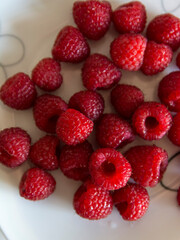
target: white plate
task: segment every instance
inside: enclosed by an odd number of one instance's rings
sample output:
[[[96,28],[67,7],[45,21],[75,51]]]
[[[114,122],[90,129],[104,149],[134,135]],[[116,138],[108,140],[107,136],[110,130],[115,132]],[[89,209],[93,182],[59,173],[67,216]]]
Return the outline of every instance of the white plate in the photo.
[[[72,204],[73,195],[80,183],[67,179],[58,169],[52,173],[57,182],[57,187],[55,193],[47,199],[39,202],[32,202],[24,199],[19,196],[18,185],[23,172],[29,167],[29,163],[25,163],[21,167],[14,169],[9,169],[1,165],[0,168],[0,225],[3,231],[9,240],[47,240],[51,239],[56,240],[62,239],[73,240],[108,240],[110,239],[117,240],[121,239],[126,240],[150,240],[154,239],[173,240],[179,240],[180,209],[176,202],[176,193],[165,190],[159,185],[152,189],[148,189],[151,197],[150,207],[146,215],[142,219],[135,222],[124,222],[118,212],[114,209],[112,214],[105,219],[97,221],[91,221],[83,219],[76,215],[73,209]],[[2,84],[5,80],[4,70],[8,77],[20,71],[30,74],[32,69],[41,58],[51,56],[51,48],[58,31],[65,25],[75,25],[72,16],[72,0],[65,1],[61,0],[0,0],[0,83]],[[15,111],[0,103],[1,129],[13,126],[19,126],[27,130],[32,137],[32,142],[36,141],[39,137],[45,134],[38,130],[34,123],[32,116],[32,110],[22,111]],[[171,71],[177,69],[174,60],[169,68],[164,72],[153,77],[146,77],[140,72],[134,73],[123,71],[123,75],[121,83],[126,83],[133,84],[139,87],[144,91],[146,100],[158,100],[157,95],[157,86],[162,77]],[[64,82],[60,89],[54,93],[59,95],[67,102],[71,95],[83,88],[81,81],[80,72],[81,64],[74,65],[68,64],[62,64],[62,73],[64,78]],[[171,11],[177,16],[180,16],[179,0],[143,0],[147,10],[149,22],[155,15]],[[104,38],[97,42],[90,41],[92,52],[98,52],[103,53],[109,56],[109,45],[113,38],[118,35],[112,28]],[[173,161],[164,177],[166,183],[178,187],[180,184],[180,161]],[[172,145],[165,136],[161,141],[154,141],[152,142],[166,149],[170,156],[179,150],[178,148]],[[106,100],[106,107],[105,112],[109,112],[113,111],[109,103],[109,91],[101,91]],[[152,144],[143,140],[137,139],[134,143],[126,147],[126,149],[135,144]],[[113,9],[121,3],[128,1],[114,1],[112,4]],[[176,52],[173,56],[175,60]]]

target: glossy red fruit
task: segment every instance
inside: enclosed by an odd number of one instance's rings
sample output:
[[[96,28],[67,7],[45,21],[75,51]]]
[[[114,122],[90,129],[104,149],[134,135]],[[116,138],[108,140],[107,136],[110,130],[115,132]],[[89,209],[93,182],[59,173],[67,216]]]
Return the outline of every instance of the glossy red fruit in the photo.
[[[180,146],[180,113],[178,113],[173,117],[172,126],[169,131],[168,133],[168,137],[170,141],[174,144],[178,146]]]
[[[180,69],[180,52],[179,52],[176,58],[176,64],[179,69]]]

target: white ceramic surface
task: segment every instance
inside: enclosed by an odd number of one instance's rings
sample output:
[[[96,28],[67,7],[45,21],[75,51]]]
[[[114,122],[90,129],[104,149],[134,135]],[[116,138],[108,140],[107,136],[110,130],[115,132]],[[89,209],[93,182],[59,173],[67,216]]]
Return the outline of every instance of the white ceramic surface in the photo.
[[[73,209],[72,204],[73,195],[80,183],[67,179],[58,169],[52,173],[57,182],[57,187],[55,193],[46,200],[34,202],[28,201],[19,196],[18,185],[21,177],[24,171],[29,168],[30,163],[24,163],[22,166],[15,169],[9,169],[1,165],[0,168],[0,225],[4,233],[9,240],[90,240],[117,240],[121,239],[126,240],[150,240],[154,239],[165,240],[176,240],[180,239],[180,209],[177,205],[176,200],[176,193],[165,190],[159,185],[152,189],[148,189],[151,199],[150,206],[147,213],[142,219],[135,222],[124,222],[118,212],[114,209],[112,214],[105,219],[98,221],[90,221],[83,219],[76,215]],[[58,32],[64,25],[75,25],[71,13],[74,0],[0,0],[0,85],[5,81],[6,76],[10,76],[20,71],[30,74],[32,69],[41,58],[51,56],[51,47]],[[18,126],[27,130],[32,137],[33,142],[45,134],[36,128],[32,116],[32,110],[22,111],[16,111],[11,109],[0,103],[0,129],[13,126]],[[146,77],[140,72],[135,73],[124,71],[121,83],[126,83],[133,84],[139,87],[144,91],[146,100],[158,100],[157,95],[157,86],[162,77],[173,70],[177,70],[174,59],[177,53],[175,53],[173,62],[164,72],[152,77]],[[80,75],[81,64],[74,65],[70,64],[62,64],[62,72],[64,81],[60,89],[53,93],[61,96],[67,102],[71,95],[83,88]],[[171,12],[180,18],[180,11],[179,0],[142,0],[146,7],[149,21],[156,15],[166,12]],[[91,46],[91,53],[97,52],[103,53],[109,56],[109,45],[113,38],[118,35],[112,27],[103,39],[97,42],[89,41]],[[180,162],[178,156],[170,165],[164,177],[164,182],[177,188],[180,183]],[[150,144],[154,143],[166,149],[170,156],[180,149],[172,145],[165,136],[161,141],[146,142],[137,138],[135,142],[127,146],[126,149],[135,144]],[[113,110],[109,103],[109,91],[101,91],[106,101],[106,107],[105,112],[112,112]],[[113,10],[120,4],[128,1],[113,0],[112,4]],[[93,135],[91,138],[93,142]]]

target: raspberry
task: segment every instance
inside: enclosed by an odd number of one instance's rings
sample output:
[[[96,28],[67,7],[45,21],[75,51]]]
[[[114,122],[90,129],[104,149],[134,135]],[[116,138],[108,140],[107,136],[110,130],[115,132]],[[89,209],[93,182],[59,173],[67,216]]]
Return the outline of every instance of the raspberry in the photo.
[[[113,13],[112,17],[114,25],[116,29],[119,33],[140,33],[144,30],[146,22],[146,11],[144,6],[141,2],[135,1],[120,5]]]
[[[147,41],[146,38],[139,34],[132,34],[128,33],[126,34],[122,34],[111,43],[110,50],[111,57],[113,61],[116,65],[122,69],[131,71],[135,71],[139,70],[143,62],[144,53],[146,46]]]
[[[93,130],[93,122],[81,113],[79,111],[72,109],[68,109],[67,111],[61,114],[57,122],[56,132],[58,136],[65,144],[70,145],[75,145],[84,142]]]
[[[131,118],[133,114],[137,107],[141,105],[144,101],[144,95],[142,91],[138,88],[135,86],[124,84],[119,84],[121,85],[117,85],[111,92],[111,102],[117,112],[121,117],[126,118]]]
[[[110,88],[120,81],[122,75],[119,69],[114,65],[112,61],[111,61],[105,56],[101,54],[93,54],[86,60],[82,69],[82,78],[84,86],[89,90],[104,89],[108,89]]]
[[[180,205],[180,187],[179,187],[177,195],[177,200],[179,207]]]
[[[64,174],[66,176],[75,180],[86,180],[89,176],[88,163],[89,165],[89,158],[93,152],[93,149],[91,144],[87,141],[84,142],[75,146],[70,146],[66,145],[62,147],[60,158],[60,168]]]
[[[89,0],[86,1],[76,1],[73,6],[73,14],[74,20],[80,30],[83,34],[85,36],[90,39],[97,40],[103,37],[108,30],[111,22],[111,14],[112,12],[110,3],[106,1]]]
[[[109,191],[106,190],[93,184],[89,179],[88,181],[87,181],[81,185],[75,193],[73,202],[74,208],[77,214],[84,218],[91,220],[96,220],[101,219],[106,217],[112,212],[113,206],[113,201]]]
[[[173,117],[173,121],[172,126],[169,131],[168,133],[168,137],[170,141],[174,144],[178,146],[180,146],[180,113],[178,113]]]
[[[114,192],[113,197],[113,202],[115,205],[120,214],[124,220],[133,221],[134,221],[141,218],[146,212],[149,206],[149,196],[147,190],[143,187],[141,185],[132,183],[128,183],[126,186]]]
[[[37,166],[44,169],[45,170],[53,170],[58,168],[59,166],[58,158],[60,147],[59,139],[55,136],[45,135],[47,136],[45,136],[41,138],[31,146],[30,154],[29,157],[32,163],[33,163]]]
[[[135,146],[129,149],[125,154],[125,156],[128,161],[131,165],[132,169],[132,175],[131,177],[138,183],[145,187],[154,187],[161,179],[167,167],[168,163],[168,156],[167,152],[163,149],[155,145],[149,146],[150,145],[146,145],[142,146]]]
[[[77,110],[84,114],[87,117],[93,121],[95,121],[103,114],[104,108],[104,100],[102,96],[98,93],[93,91],[86,90],[88,91],[81,91],[77,93],[76,93],[70,98],[69,103],[69,108],[72,108]]]
[[[47,172],[41,169],[37,168],[31,168],[26,171],[22,177],[20,182],[19,189],[20,195],[26,199],[35,201],[44,199],[48,197],[54,192],[56,184],[56,182],[52,175],[51,175]]]
[[[179,52],[176,58],[176,64],[179,69],[180,67],[180,52]]]
[[[146,102],[144,103],[138,107],[133,116],[132,121],[133,126],[135,130],[139,136],[146,140],[158,140],[162,138],[168,131],[170,129],[171,125],[172,118],[171,115],[167,109],[164,105],[156,102]]]
[[[63,62],[78,63],[84,60],[89,56],[90,50],[89,46],[87,42],[81,33],[78,29],[71,26],[66,26],[58,34],[52,49],[52,54],[54,59]]]
[[[4,104],[8,105],[10,107],[19,110],[23,110],[32,107],[36,98],[37,94],[34,83],[33,83],[29,77],[29,76],[24,73],[20,72],[7,79],[5,83],[1,86],[0,91],[0,98]]]
[[[175,71],[177,72],[172,72],[164,77],[160,82],[159,85],[158,90],[158,94],[159,98],[164,105],[166,105],[169,110],[175,112],[179,112],[180,110],[180,71]]]
[[[31,140],[31,139],[27,132],[20,128],[16,127],[11,127],[13,128],[7,128],[1,131],[0,132],[0,162],[6,166],[12,168],[16,167],[20,165],[25,161],[27,160],[30,148]]]
[[[48,133],[55,133],[56,131],[56,123],[59,117],[62,113],[62,112],[66,111],[68,107],[66,103],[60,97],[53,95],[47,94],[43,94],[37,98],[35,105],[33,109],[34,119],[36,124],[39,129]]]
[[[91,155],[89,165],[89,170],[92,178],[94,182],[97,186],[100,186],[108,190],[113,190],[118,189],[125,186],[129,179],[131,175],[131,167],[127,160],[124,158],[122,154],[114,149],[110,148],[101,148],[99,149],[98,149]]]
[[[146,33],[149,40],[152,40],[158,43],[163,43],[168,45],[174,50],[178,49],[178,48],[180,45],[180,19],[177,17],[169,13],[165,13],[157,16],[148,24],[147,31]]]
[[[40,88],[45,91],[53,91],[57,89],[61,86],[63,79],[61,73],[60,75],[61,68],[60,63],[56,62],[54,59],[50,58],[44,58],[36,65],[32,72],[32,81]]]
[[[99,121],[96,130],[96,137],[97,141],[101,147],[106,147],[115,148],[122,147],[129,143],[133,141],[135,137],[134,134],[134,133],[129,123],[125,120],[119,117],[118,115],[114,114],[104,114],[100,120]]]
[[[144,74],[149,75],[153,75],[163,71],[170,63],[172,60],[173,53],[170,47],[164,44],[159,44],[155,42],[151,41],[147,42],[146,50],[145,51],[143,63],[141,69]]]

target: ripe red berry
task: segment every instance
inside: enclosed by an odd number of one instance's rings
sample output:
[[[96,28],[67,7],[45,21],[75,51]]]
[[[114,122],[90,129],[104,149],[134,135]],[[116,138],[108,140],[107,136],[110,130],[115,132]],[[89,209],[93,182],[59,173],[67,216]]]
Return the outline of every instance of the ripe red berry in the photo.
[[[34,106],[33,111],[34,119],[36,124],[39,129],[48,133],[55,133],[56,131],[56,123],[58,119],[62,112],[66,111],[68,107],[66,103],[58,96],[48,94],[44,94],[38,97]]]
[[[26,199],[35,201],[44,199],[48,197],[54,192],[56,184],[56,182],[52,175],[51,175],[43,170],[38,168],[31,168],[26,171],[22,177],[20,182],[19,189],[20,195]]]
[[[120,214],[124,220],[133,221],[134,221],[141,218],[146,212],[149,206],[149,195],[146,189],[140,185],[132,183],[128,183],[126,186],[114,192],[113,197],[113,202]]]
[[[158,96],[162,103],[167,106],[167,108],[171,111],[175,112],[179,112],[180,110],[180,71],[175,71],[177,72],[172,72],[167,75],[160,81],[158,89]]]
[[[134,2],[131,2],[121,5],[113,12],[112,17],[113,22],[116,29],[119,33],[140,33],[144,30],[146,22],[146,12],[145,7],[141,2],[137,1],[132,1]]]
[[[52,49],[52,53],[53,57],[55,60],[63,62],[78,63],[84,60],[89,56],[90,50],[89,46],[87,42],[80,31],[78,29],[71,26],[66,26],[58,34]]]
[[[108,190],[113,190],[118,189],[125,186],[129,179],[131,175],[131,167],[127,160],[124,158],[122,154],[114,149],[110,148],[102,148],[98,149],[91,155],[89,165],[89,169],[92,179],[97,186],[100,186]]]
[[[171,126],[172,118],[170,113],[164,105],[157,102],[145,102],[137,108],[134,114],[133,113],[132,123],[135,130],[139,136],[146,140],[156,140],[160,139],[167,133]]]
[[[73,6],[73,14],[74,20],[80,30],[83,34],[85,36],[90,39],[97,40],[103,37],[108,30],[111,22],[111,14],[112,12],[110,3],[106,1],[90,0],[86,0],[88,1],[76,1]]]
[[[122,147],[129,143],[133,141],[135,137],[134,134],[134,133],[129,123],[125,120],[119,117],[118,115],[114,114],[104,114],[98,122],[96,129],[96,137],[97,141],[101,147],[106,147],[115,148]]]
[[[179,187],[177,195],[177,200],[179,207],[180,205],[180,187]]]
[[[104,108],[104,100],[102,96],[98,93],[93,91],[85,90],[87,91],[81,91],[77,93],[76,93],[70,98],[69,103],[69,108],[72,108],[77,110],[84,114],[87,117],[93,121],[95,121],[103,114]]]
[[[5,83],[1,86],[0,91],[0,98],[2,102],[12,108],[19,110],[23,110],[32,107],[35,101],[37,94],[34,83],[33,83],[29,77],[29,76],[24,73],[20,72],[7,79]]]
[[[146,50],[145,50],[143,62],[141,69],[144,74],[149,75],[153,75],[163,71],[170,63],[172,60],[173,53],[171,49],[168,45],[163,44],[159,44],[153,41],[148,41],[150,42],[147,42]]]
[[[88,57],[88,59],[86,60],[82,69],[82,80],[85,87],[89,90],[104,89],[108,89],[110,88],[120,81],[122,75],[119,69],[115,66],[111,60],[110,60],[105,56],[101,54],[96,53]]]
[[[111,57],[113,61],[118,67],[122,69],[131,71],[135,71],[139,70],[143,62],[144,53],[146,46],[147,41],[145,37],[144,37],[140,34],[130,34],[126,33],[128,34],[122,34],[111,43],[110,50]]]
[[[72,146],[64,145],[61,151],[59,165],[60,163],[60,168],[64,174],[66,176],[75,180],[82,180],[82,181],[86,180],[89,176],[89,171],[88,167],[89,163],[89,158],[93,152],[93,149],[91,144],[87,141],[84,142],[75,146]]]
[[[176,64],[179,69],[180,69],[180,52],[179,52],[176,58]]]
[[[61,68],[60,63],[51,58],[44,58],[36,65],[32,72],[32,81],[40,88],[45,91],[53,91],[57,89],[61,86],[63,79],[61,73],[60,75]]]
[[[126,118],[131,118],[133,114],[137,107],[141,105],[144,101],[144,95],[142,91],[138,88],[136,86],[124,84],[118,84],[111,92],[111,102],[117,112],[121,117]]]
[[[16,127],[11,127],[13,128],[7,128],[1,131],[0,132],[0,163],[1,163],[8,167],[12,168],[16,167],[20,165],[25,161],[27,160],[29,153],[31,141],[31,139],[27,132],[20,128]]]
[[[58,168],[59,166],[58,158],[59,158],[58,154],[60,150],[60,144],[59,139],[55,136],[45,135],[47,136],[45,136],[41,138],[31,146],[30,154],[29,157],[32,163],[39,167],[44,169],[45,170],[53,170]]]
[[[84,115],[78,111],[73,109],[68,109],[67,111],[61,114],[57,122],[56,131],[56,132],[58,136],[65,144],[70,145],[76,145],[85,141],[90,134],[93,130],[93,122]]]
[[[173,117],[172,126],[169,131],[168,133],[168,137],[170,141],[174,144],[178,146],[180,146],[180,113],[178,113]]]
[[[106,190],[93,184],[93,183],[89,180],[87,181],[81,185],[75,193],[73,202],[74,208],[77,214],[84,218],[91,220],[96,220],[101,219],[106,217],[112,212],[113,206],[113,202],[111,194]]]
[[[167,152],[163,149],[155,145],[149,146],[151,145],[146,145],[142,146],[135,146],[130,148],[125,154],[125,156],[128,161],[131,165],[132,169],[132,175],[131,177],[138,183],[145,187],[154,187],[161,179],[167,167],[168,163],[168,156]]]
[[[178,49],[178,48],[180,45],[180,19],[177,17],[169,13],[165,13],[157,16],[148,24],[147,31],[147,38],[158,43],[163,43],[168,45],[174,50]]]

